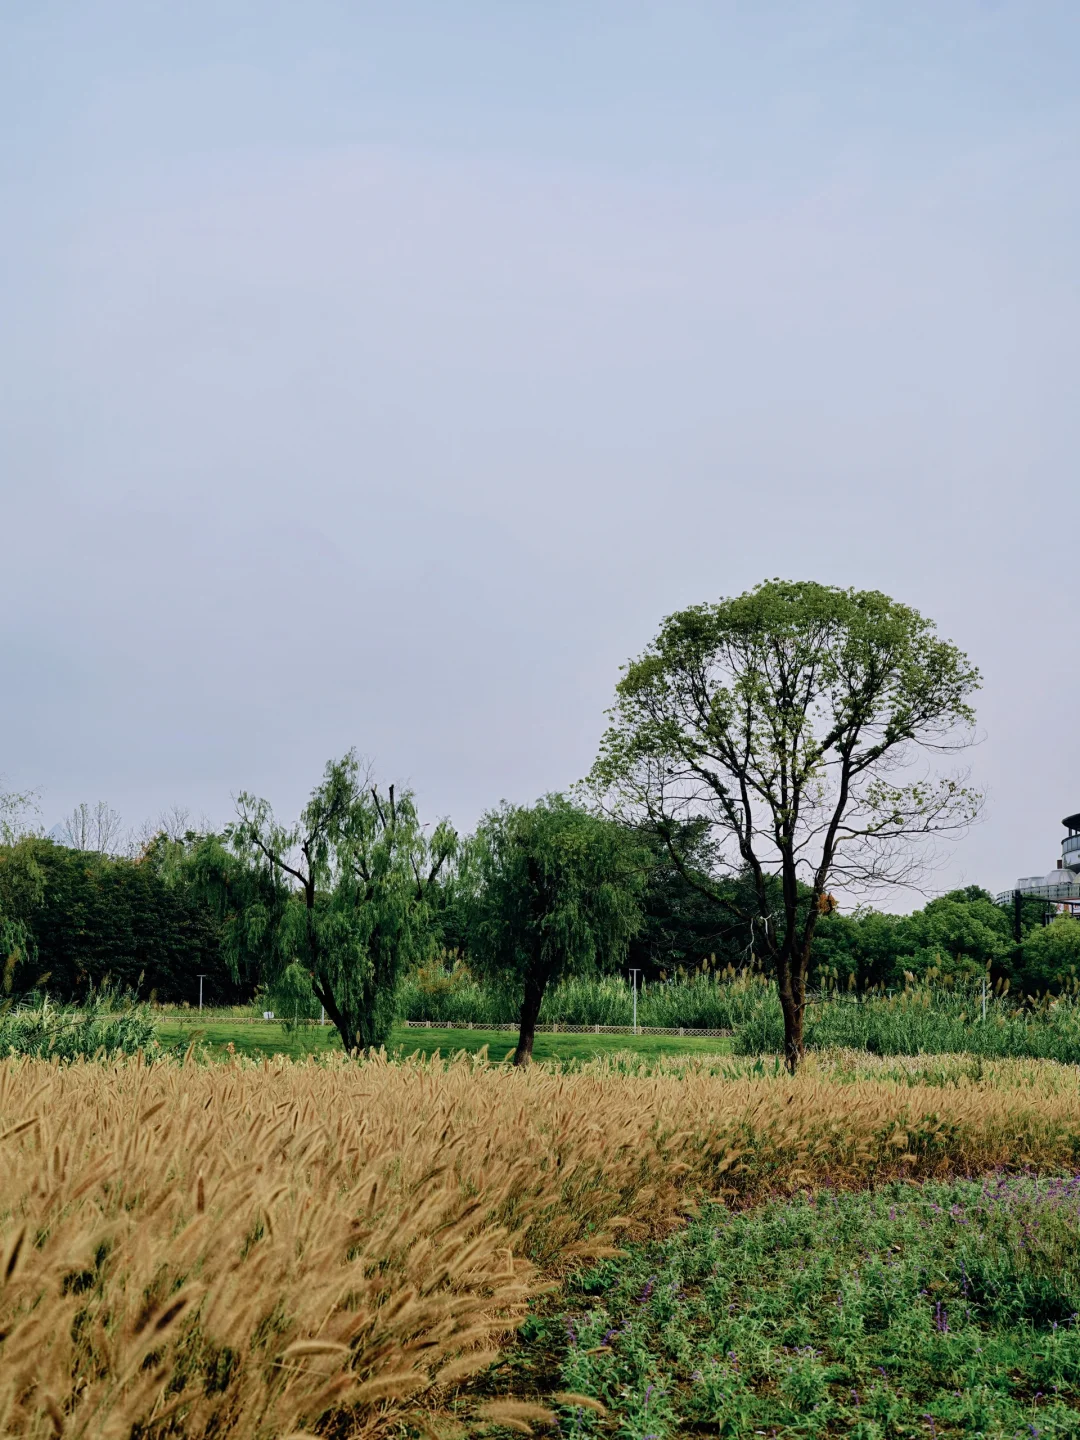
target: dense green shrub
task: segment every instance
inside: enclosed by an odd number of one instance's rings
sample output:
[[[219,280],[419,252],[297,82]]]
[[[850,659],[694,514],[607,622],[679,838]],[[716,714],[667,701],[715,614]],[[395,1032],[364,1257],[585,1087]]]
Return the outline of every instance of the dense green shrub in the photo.
[[[1047,925],[1033,928],[1025,938],[1021,948],[1021,967],[1018,979],[1024,988],[1034,991],[1052,989],[1075,981],[1080,972],[1080,921],[1063,914]]]
[[[286,1033],[291,1033],[300,1025],[320,1018],[322,1008],[312,989],[309,972],[301,965],[295,962],[286,967],[260,997],[260,1005],[271,1011],[282,1025]]]
[[[643,984],[638,996],[637,1017],[639,1025],[660,1028],[733,1029],[744,1022],[770,997],[770,988],[760,975],[749,974],[738,978],[716,977],[708,973],[699,973],[683,979]],[[547,1023],[609,1024],[630,1025],[633,1017],[633,993],[623,977],[608,977],[595,982],[573,981],[557,987],[542,1015]]]
[[[485,1024],[514,1023],[517,1019],[512,1002],[505,993],[483,985],[475,978],[464,962],[458,962],[449,970],[437,964],[417,968],[404,978],[398,992],[399,1016],[407,1020],[429,1020],[452,1026],[474,1023]]]

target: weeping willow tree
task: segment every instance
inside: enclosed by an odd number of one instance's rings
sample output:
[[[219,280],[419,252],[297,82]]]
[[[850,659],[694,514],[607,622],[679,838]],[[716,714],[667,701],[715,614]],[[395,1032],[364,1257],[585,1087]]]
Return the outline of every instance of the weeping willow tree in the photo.
[[[627,830],[573,806],[565,798],[553,794],[530,808],[505,806],[484,816],[474,840],[470,862],[473,890],[469,959],[490,981],[512,994],[521,1014],[515,1065],[525,1065],[531,1060],[538,1017],[546,987],[568,975],[614,968],[620,963],[641,922],[640,903],[648,858]]]
[[[34,948],[31,920],[43,897],[45,877],[37,858],[33,838],[39,832],[36,825],[38,810],[36,792],[0,792],[0,993],[9,994],[28,980],[27,963],[32,959]]]
[[[402,970],[431,953],[434,937],[429,894],[456,850],[456,834],[443,822],[427,837],[419,821],[411,792],[381,791],[352,752],[330,764],[297,821],[289,827],[278,823],[267,801],[243,793],[237,800],[237,820],[228,827],[219,860],[220,883],[231,884],[234,903],[226,918],[224,941],[234,972],[244,964],[257,966],[259,976],[271,991],[282,984],[295,989],[298,969],[306,974],[313,995],[337,1029],[347,1052],[384,1044],[394,1019],[397,989]]]
[[[34,842],[25,839],[12,846],[0,847],[0,991],[5,994],[26,988],[38,978],[30,969],[35,951],[32,923],[34,913],[41,903],[45,888],[45,874],[36,857]]]

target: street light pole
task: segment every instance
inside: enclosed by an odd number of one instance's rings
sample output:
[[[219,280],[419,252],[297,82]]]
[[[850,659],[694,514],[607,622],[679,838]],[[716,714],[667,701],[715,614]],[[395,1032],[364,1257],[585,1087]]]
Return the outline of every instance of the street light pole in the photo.
[[[203,1006],[203,981],[205,977],[205,972],[201,972],[198,974],[199,982],[199,1011],[202,1012]]]
[[[636,1036],[638,1032],[637,1015],[637,977],[642,973],[640,969],[634,968],[629,971],[632,978],[633,994],[633,1032]]]

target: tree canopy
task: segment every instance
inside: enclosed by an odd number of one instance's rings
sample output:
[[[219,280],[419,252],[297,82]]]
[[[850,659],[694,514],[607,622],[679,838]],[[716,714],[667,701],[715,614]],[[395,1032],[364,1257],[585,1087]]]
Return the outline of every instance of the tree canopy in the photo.
[[[225,943],[236,967],[246,955],[256,958],[264,981],[273,986],[290,966],[300,965],[308,974],[312,991],[350,1051],[383,1044],[389,1033],[402,968],[427,956],[434,945],[428,894],[456,849],[457,834],[443,822],[427,837],[419,821],[411,792],[381,791],[351,752],[329,765],[296,823],[280,825],[266,801],[244,793],[237,800],[237,819],[227,830],[228,844],[247,869],[247,876],[232,879],[240,902],[230,913]],[[221,866],[221,881],[230,881],[228,867]]]
[[[1058,989],[1069,984],[1075,988],[1080,977],[1080,920],[1063,913],[1044,926],[1034,926],[1025,937],[1021,949],[1022,968],[1019,977],[1022,985],[1030,992]]]
[[[212,1004],[235,1000],[239,995],[220,956],[218,927],[212,910],[204,904],[187,875],[163,872],[157,849],[137,860],[74,850],[31,835],[12,846],[0,847],[0,932],[7,921],[7,983],[13,991],[28,991],[43,981],[53,993],[72,1000],[107,985],[162,1000],[192,1000],[198,992],[198,972],[206,974],[206,997]]]
[[[625,957],[628,942],[640,925],[640,902],[647,857],[627,830],[578,808],[561,795],[550,795],[531,807],[504,806],[483,816],[471,855],[473,890],[470,957],[487,979],[510,990],[520,1004],[520,1028],[515,1064],[527,1064],[531,1058],[537,1022],[546,986],[567,975],[617,967]]]
[[[691,607],[666,618],[649,649],[625,668],[589,784],[602,803],[625,817],[652,825],[689,876],[677,842],[688,821],[704,820],[716,839],[718,866],[750,877],[755,944],[775,974],[784,1019],[786,1060],[793,1069],[801,1056],[806,977],[817,918],[831,907],[830,887],[864,888],[910,881],[916,866],[915,842],[963,828],[978,810],[979,798],[958,775],[937,775],[929,762],[935,754],[969,744],[978,672],[958,648],[938,637],[931,621],[879,592],[846,590],[809,582],[769,581],[734,599]],[[707,884],[718,904],[730,908],[731,898]]]

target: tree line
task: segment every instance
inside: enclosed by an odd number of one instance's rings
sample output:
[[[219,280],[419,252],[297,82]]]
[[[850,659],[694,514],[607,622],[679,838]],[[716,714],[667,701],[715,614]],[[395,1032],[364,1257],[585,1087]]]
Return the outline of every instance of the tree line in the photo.
[[[670,615],[645,653],[624,669],[595,766],[573,793],[489,811],[471,837],[460,837],[449,823],[422,824],[414,794],[383,785],[352,753],[330,763],[299,817],[282,822],[266,800],[242,792],[233,821],[220,833],[156,834],[129,860],[26,836],[0,849],[0,932],[9,992],[48,974],[48,983],[74,995],[105,978],[169,999],[190,995],[201,972],[209,1000],[247,997],[258,985],[313,996],[352,1051],[385,1041],[402,972],[439,954],[464,956],[486,982],[512,991],[521,1018],[517,1062],[526,1064],[545,987],[567,974],[636,965],[652,973],[713,956],[737,969],[756,964],[773,974],[785,1021],[785,1053],[792,1069],[801,1057],[805,993],[817,975],[850,984],[885,983],[901,960],[959,978],[974,969],[1060,982],[1068,968],[1060,956],[1024,957],[1006,917],[984,892],[957,892],[906,918],[838,913],[832,892],[912,882],[922,842],[962,830],[982,803],[961,773],[939,773],[940,757],[969,744],[978,671],[916,611],[877,593],[771,580],[746,594]]]

